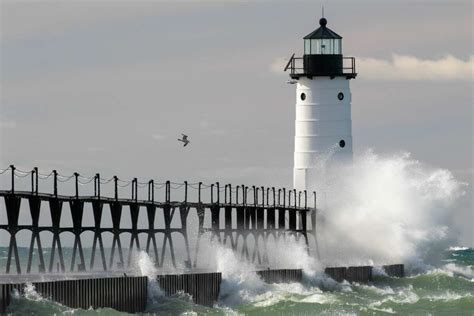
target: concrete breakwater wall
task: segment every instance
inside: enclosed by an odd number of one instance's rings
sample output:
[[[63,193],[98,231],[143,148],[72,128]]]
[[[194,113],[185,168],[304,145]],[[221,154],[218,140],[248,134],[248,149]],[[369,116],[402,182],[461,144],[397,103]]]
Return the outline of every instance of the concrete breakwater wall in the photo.
[[[188,294],[192,297],[194,303],[207,306],[213,306],[218,299],[220,291],[220,286],[222,279],[222,274],[217,272],[215,273],[206,273],[184,274],[176,274],[162,275],[157,277],[157,281],[160,287],[165,293],[168,296],[173,296],[180,292]]]
[[[23,280],[16,282],[0,283],[0,315],[5,313],[15,290],[20,294],[25,293],[25,286],[31,283],[34,287],[35,291],[46,298],[72,308],[80,308],[84,309],[109,307],[119,311],[133,313],[142,312],[146,310],[149,283],[147,277],[119,275],[103,277],[91,276],[87,277],[83,276],[76,279],[58,279],[46,281],[30,282]],[[194,303],[207,306],[212,306],[218,301],[222,276],[219,272],[209,273],[169,274],[157,276],[157,283],[166,296],[172,296],[181,292],[189,294],[192,298]],[[341,282],[344,280],[363,283],[372,281],[372,266],[363,266],[361,267],[327,267],[324,272],[337,281]],[[275,269],[255,271],[265,283],[272,283],[302,282],[302,269]],[[383,267],[388,276],[404,277],[404,265],[387,265]]]
[[[351,282],[365,283],[373,281],[373,266],[351,266],[349,267],[328,267],[325,269],[325,273],[336,281],[341,282],[345,280]],[[393,265],[388,265],[382,266],[382,268],[388,276],[395,277],[404,277],[404,264],[395,264]]]
[[[382,267],[386,274],[391,277],[403,277],[405,276],[404,269],[404,265],[402,264],[395,264],[391,265],[386,265]]]
[[[72,280],[57,280],[38,282],[31,282],[37,292],[45,298],[52,300],[69,307],[87,309],[91,307],[96,308],[110,307],[119,311],[134,313],[144,311],[146,307],[147,299],[148,281],[147,277],[116,277],[94,278],[84,278]],[[26,284],[24,283],[8,283],[6,284],[0,284],[0,313],[4,314],[12,298],[13,292],[16,290],[20,294],[24,293]]]
[[[121,276],[100,277],[92,276],[73,279],[59,279],[37,282],[27,282],[23,280],[18,282],[0,283],[0,314],[6,313],[14,291],[23,294],[28,283],[32,284],[36,292],[46,298],[72,308],[80,308],[84,309],[109,307],[119,311],[133,313],[142,312],[146,310],[148,288],[149,284],[147,277],[137,276]],[[194,303],[207,306],[212,306],[218,301],[222,277],[221,272],[209,273],[169,274],[157,276],[157,283],[166,296],[172,296],[181,292],[189,294],[192,298]],[[302,269],[280,269],[278,270],[269,270],[257,271],[258,275],[267,283],[288,282],[300,282],[302,278]]]
[[[272,270],[262,270],[256,272],[263,281],[267,283],[281,283],[302,282],[302,269],[284,269]]]
[[[345,280],[351,282],[357,282],[364,283],[372,281],[372,266],[358,266],[356,267],[328,267],[325,269],[325,273],[332,278],[338,282],[341,282]]]

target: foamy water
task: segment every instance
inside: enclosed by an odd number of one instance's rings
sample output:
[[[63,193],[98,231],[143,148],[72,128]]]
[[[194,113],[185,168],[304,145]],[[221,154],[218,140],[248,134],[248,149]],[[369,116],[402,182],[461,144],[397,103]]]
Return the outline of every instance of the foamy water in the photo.
[[[456,209],[459,198],[464,194],[465,184],[456,180],[448,170],[430,168],[411,158],[409,154],[403,154],[386,157],[380,156],[369,150],[360,157],[356,158],[352,165],[340,167],[327,174],[326,202],[319,215],[322,246],[321,253],[323,260],[329,264],[371,264],[403,262],[413,266],[438,262],[440,253],[456,240],[457,232],[451,220]]]

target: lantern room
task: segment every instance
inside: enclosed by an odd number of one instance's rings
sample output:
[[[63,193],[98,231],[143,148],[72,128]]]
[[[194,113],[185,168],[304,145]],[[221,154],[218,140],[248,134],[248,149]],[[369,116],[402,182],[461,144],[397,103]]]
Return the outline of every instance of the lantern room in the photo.
[[[321,18],[319,22],[321,26],[316,30],[304,37],[304,55],[342,55],[342,37],[328,28],[326,26],[328,21],[324,18]]]

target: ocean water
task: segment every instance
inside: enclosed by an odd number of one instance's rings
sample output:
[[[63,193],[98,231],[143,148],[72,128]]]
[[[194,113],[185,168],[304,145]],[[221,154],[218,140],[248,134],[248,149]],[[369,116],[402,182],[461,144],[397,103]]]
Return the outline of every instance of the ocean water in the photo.
[[[426,266],[423,272],[409,272],[405,278],[392,278],[376,272],[373,283],[364,284],[337,283],[320,272],[306,271],[303,283],[275,284],[265,284],[253,273],[243,269],[223,271],[223,281],[219,300],[213,308],[204,307],[193,304],[189,297],[183,294],[175,297],[165,297],[151,280],[146,314],[173,315],[313,315],[382,315],[386,314],[447,315],[472,315],[474,311],[474,248],[452,247],[444,251],[443,258],[437,266]],[[38,315],[66,314],[85,315],[121,315],[122,313],[109,309],[87,310],[71,309],[42,297],[29,287],[23,296],[15,296],[7,312],[17,315],[33,314]],[[145,264],[144,273],[152,276],[155,271],[147,269]]]

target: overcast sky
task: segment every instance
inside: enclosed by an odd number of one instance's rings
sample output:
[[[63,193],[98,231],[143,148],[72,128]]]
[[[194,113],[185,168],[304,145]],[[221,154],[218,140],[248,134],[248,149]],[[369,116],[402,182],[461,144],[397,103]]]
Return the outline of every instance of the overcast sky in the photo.
[[[133,177],[212,182],[223,182],[291,186],[294,144],[295,86],[285,84],[288,77],[281,68],[292,53],[303,54],[303,36],[317,28],[323,4],[329,27],[343,37],[343,54],[356,57],[358,78],[351,81],[354,149],[356,154],[371,148],[380,153],[411,152],[413,157],[431,166],[450,169],[460,180],[473,183],[473,1],[346,1],[287,1],[215,2],[59,1],[9,1],[1,0],[1,62],[0,169],[13,163],[26,170],[36,166],[45,171],[57,169],[66,174],[75,171],[85,174],[100,172],[105,176],[116,174],[123,178]],[[464,237],[465,243],[472,243],[472,195],[468,195]],[[176,140],[182,131],[190,136],[192,144],[184,150]]]

